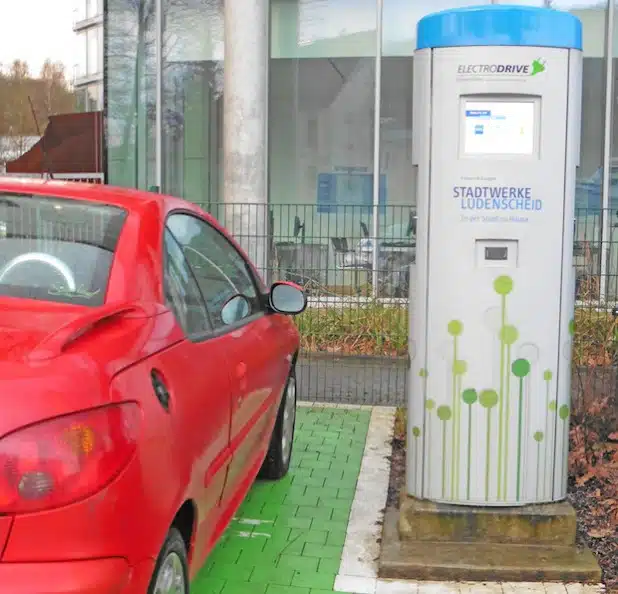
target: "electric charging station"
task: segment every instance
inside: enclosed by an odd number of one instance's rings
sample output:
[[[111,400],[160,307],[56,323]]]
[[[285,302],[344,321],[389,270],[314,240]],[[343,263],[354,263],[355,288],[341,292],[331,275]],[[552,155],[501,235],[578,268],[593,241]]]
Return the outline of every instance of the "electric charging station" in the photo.
[[[409,496],[445,503],[478,506],[514,506],[563,500],[566,495],[571,359],[574,305],[573,238],[575,176],[580,150],[582,44],[581,23],[575,16],[556,10],[523,6],[490,5],[444,11],[427,16],[419,21],[414,66],[413,161],[418,168],[416,285],[411,314],[407,489]]]

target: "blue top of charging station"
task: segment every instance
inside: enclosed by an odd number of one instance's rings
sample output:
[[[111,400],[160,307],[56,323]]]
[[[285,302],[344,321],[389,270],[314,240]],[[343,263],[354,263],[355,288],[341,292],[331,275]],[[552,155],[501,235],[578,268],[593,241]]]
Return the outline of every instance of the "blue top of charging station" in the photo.
[[[528,6],[506,5],[484,5],[440,11],[423,17],[417,25],[417,49],[471,46],[518,46],[547,47],[582,50],[582,27],[580,19],[570,13],[553,9]]]

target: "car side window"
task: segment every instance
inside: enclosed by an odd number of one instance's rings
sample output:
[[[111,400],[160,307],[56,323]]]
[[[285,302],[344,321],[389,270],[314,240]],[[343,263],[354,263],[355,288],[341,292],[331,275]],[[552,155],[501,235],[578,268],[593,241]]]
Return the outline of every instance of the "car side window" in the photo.
[[[188,336],[203,334],[212,330],[212,326],[198,285],[184,257],[181,247],[167,228],[164,233],[164,292],[166,303],[174,313],[184,332]]]
[[[196,279],[204,299],[214,328],[220,329],[257,313],[261,308],[256,282],[246,261],[233,245],[220,233],[205,221],[191,215],[176,213],[168,217],[167,226],[182,247],[184,255]],[[237,313],[231,321],[229,318],[229,309],[224,322],[222,315],[223,308],[229,300],[238,295],[245,296],[248,307],[238,307],[233,310]]]

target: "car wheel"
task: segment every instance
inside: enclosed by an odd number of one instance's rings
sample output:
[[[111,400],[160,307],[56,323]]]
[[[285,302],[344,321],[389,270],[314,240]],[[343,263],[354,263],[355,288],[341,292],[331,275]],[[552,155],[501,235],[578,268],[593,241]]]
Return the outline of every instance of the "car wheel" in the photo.
[[[292,453],[296,416],[297,383],[294,370],[292,370],[287,382],[270,442],[269,449],[260,472],[260,477],[272,480],[278,480],[287,474],[289,467]]]
[[[180,533],[176,528],[172,527],[169,532],[160,554],[158,558],[148,591],[148,594],[189,594],[188,567],[186,547],[183,539]]]

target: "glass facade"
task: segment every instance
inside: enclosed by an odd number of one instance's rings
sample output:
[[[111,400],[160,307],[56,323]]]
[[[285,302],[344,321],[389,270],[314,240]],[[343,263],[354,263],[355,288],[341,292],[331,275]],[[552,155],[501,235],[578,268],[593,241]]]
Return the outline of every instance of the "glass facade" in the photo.
[[[268,124],[269,200],[275,241],[295,236],[300,224],[305,234],[329,245],[332,238],[346,236],[360,242],[373,227],[373,212],[381,212],[378,238],[405,224],[416,208],[415,171],[411,158],[414,50],[417,21],[425,14],[443,9],[469,5],[470,0],[382,0],[379,12],[377,0],[270,0],[269,120]],[[162,1],[161,30],[157,37],[154,0],[106,0],[106,45],[107,158],[109,183],[147,189],[160,184],[161,189],[211,208],[222,199],[223,0]],[[605,272],[608,284],[595,290],[618,294],[618,253],[618,242],[613,242],[614,224],[618,224],[618,121],[611,118],[618,64],[618,31],[608,31],[608,5],[591,0],[507,0],[511,3],[542,5],[573,12],[582,20],[584,32],[582,135],[576,197],[578,206],[576,264],[590,276]],[[161,38],[161,64],[157,69],[157,38]],[[612,216],[603,217],[603,206],[611,208]],[[157,121],[160,121],[160,140],[157,145]],[[161,109],[157,111],[156,96],[161,96]],[[159,161],[156,154],[156,145],[162,146]],[[612,60],[608,60],[608,44],[612,49]],[[371,205],[389,205],[381,211]],[[341,216],[349,206],[351,215]]]

